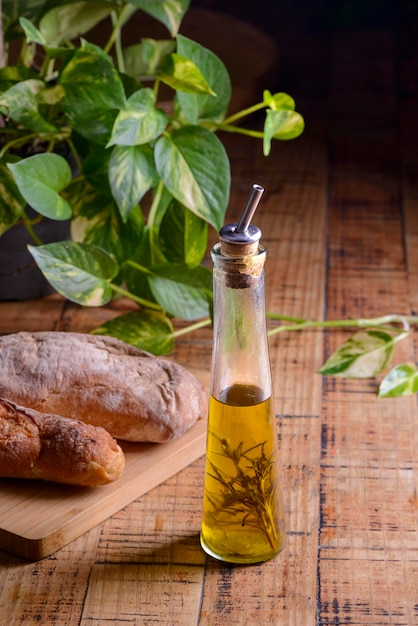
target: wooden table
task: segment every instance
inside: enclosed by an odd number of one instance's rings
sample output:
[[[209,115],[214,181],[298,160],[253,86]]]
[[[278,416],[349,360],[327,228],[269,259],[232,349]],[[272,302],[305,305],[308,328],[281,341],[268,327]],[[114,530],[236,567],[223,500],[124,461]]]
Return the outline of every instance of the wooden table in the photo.
[[[279,333],[271,338],[271,356],[286,508],[287,546],[280,556],[259,566],[234,567],[206,558],[199,545],[204,465],[203,457],[51,556],[34,563],[0,551],[0,615],[3,624],[48,624],[94,626],[109,624],[219,625],[244,624],[308,626],[343,625],[418,625],[418,417],[416,396],[386,400],[376,398],[377,381],[323,377],[316,372],[329,354],[353,332],[340,330]],[[265,185],[266,192],[256,220],[268,249],[267,272],[267,309],[299,318],[326,319],[373,317],[388,313],[418,314],[418,157],[415,147],[417,132],[417,90],[404,88],[412,74],[406,53],[402,72],[395,81],[390,33],[378,31],[374,33],[350,32],[329,43],[332,60],[328,94],[303,94],[298,103],[308,125],[302,139],[275,145],[270,159],[262,157],[260,145],[241,137],[225,138],[232,161],[233,185],[228,220],[232,221],[240,211],[253,181]],[[0,333],[43,329],[87,332],[128,305],[121,300],[103,309],[83,309],[55,297],[33,302],[0,304]],[[172,356],[180,363],[202,373],[208,380],[212,341],[210,329],[179,338]],[[395,362],[416,361],[418,347],[416,331],[397,348]],[[367,73],[361,59],[370,54]]]

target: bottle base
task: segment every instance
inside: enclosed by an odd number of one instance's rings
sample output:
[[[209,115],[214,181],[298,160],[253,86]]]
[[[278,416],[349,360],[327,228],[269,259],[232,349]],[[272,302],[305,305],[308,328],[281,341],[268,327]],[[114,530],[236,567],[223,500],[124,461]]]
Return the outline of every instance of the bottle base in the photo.
[[[221,554],[212,549],[205,541],[202,534],[200,536],[200,544],[203,551],[209,556],[219,561],[232,564],[241,565],[248,565],[262,563],[272,559],[278,555],[282,550],[284,546],[282,545],[277,551],[270,551],[263,555],[259,555],[229,554],[225,552]]]

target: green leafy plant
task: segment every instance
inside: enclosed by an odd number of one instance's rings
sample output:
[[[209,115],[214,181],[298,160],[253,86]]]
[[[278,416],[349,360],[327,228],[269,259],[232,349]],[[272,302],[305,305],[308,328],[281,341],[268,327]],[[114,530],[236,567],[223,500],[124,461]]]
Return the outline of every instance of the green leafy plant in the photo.
[[[106,0],[69,2],[65,0],[4,2],[3,16],[5,51],[19,42],[17,61],[0,69],[0,122],[3,127],[0,145],[0,183],[5,191],[0,198],[0,234],[22,221],[33,237],[30,253],[52,286],[68,299],[85,306],[101,306],[122,294],[138,304],[138,309],[100,327],[93,332],[115,335],[158,354],[171,352],[176,335],[172,323],[173,316],[191,322],[193,329],[208,323],[212,293],[211,271],[201,264],[207,250],[208,228],[221,229],[230,193],[230,163],[217,131],[242,133],[258,139],[266,157],[270,152],[273,139],[289,140],[301,134],[305,124],[289,94],[264,92],[258,104],[230,114],[231,82],[227,68],[213,52],[178,32],[190,0]],[[167,40],[144,38],[125,49],[122,44],[123,31],[135,14],[151,16],[167,28]],[[28,204],[37,212],[37,219],[71,220],[71,241],[43,244],[36,235],[26,209]],[[93,27],[106,18],[111,24],[108,41],[101,47],[86,38]],[[266,113],[263,130],[250,129],[241,124],[244,118],[264,109]],[[66,154],[72,159],[74,175],[66,158]],[[161,96],[162,86],[171,96]]]
[[[321,375],[354,378],[373,378],[385,372],[392,362],[396,344],[410,335],[410,325],[418,323],[418,316],[407,316],[391,314],[376,318],[316,321],[300,319],[273,313],[267,315],[272,319],[291,323],[281,325],[269,331],[270,336],[282,332],[307,330],[312,329],[349,329],[356,328],[360,330],[350,337],[333,352],[318,371]],[[379,384],[377,393],[379,397],[384,398],[410,395],[418,392],[418,367],[413,363],[403,363],[395,366],[387,373]]]
[[[95,329],[95,333],[110,334],[160,355],[171,352],[177,336],[211,323],[212,273],[201,264],[207,251],[208,229],[222,227],[230,190],[230,163],[217,131],[241,133],[260,141],[265,156],[269,156],[272,140],[289,140],[303,133],[304,123],[290,94],[264,92],[258,103],[230,115],[231,82],[227,68],[213,52],[179,33],[190,0],[47,0],[3,0],[0,52],[0,235],[22,222],[34,240],[29,251],[53,287],[71,301],[87,306],[100,306],[121,295],[130,298],[139,307]],[[408,335],[410,325],[418,322],[416,317],[392,315],[370,320],[311,321],[269,312],[280,323],[270,334],[314,328],[355,328],[360,330],[337,350],[318,371],[323,375],[362,377],[377,376],[390,366],[396,343]],[[378,396],[385,397],[417,393],[418,377],[416,364],[401,364],[392,369],[381,382]],[[144,39],[124,48],[122,32],[136,14],[151,16],[167,28],[166,40]],[[34,224],[45,217],[71,221],[71,241],[43,244],[33,230]],[[107,41],[102,46],[88,39],[91,30],[100,22],[110,24]],[[252,114],[265,110],[264,129],[250,129],[244,124]],[[192,322],[189,326],[174,330],[173,317]],[[28,204],[36,211],[36,218],[29,218]],[[163,86],[171,95],[160,96]]]

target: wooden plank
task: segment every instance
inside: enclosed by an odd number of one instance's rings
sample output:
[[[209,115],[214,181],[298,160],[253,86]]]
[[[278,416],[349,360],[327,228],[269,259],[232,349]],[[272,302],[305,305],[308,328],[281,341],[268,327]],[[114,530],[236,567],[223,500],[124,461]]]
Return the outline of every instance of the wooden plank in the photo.
[[[416,457],[418,442],[416,427],[416,398],[410,397],[381,401],[376,399],[367,403],[343,400],[328,402],[324,410],[321,486],[321,506],[320,569],[321,583],[319,620],[324,624],[334,622],[360,624],[414,624],[416,616],[415,605],[418,588],[418,564],[417,560],[418,540],[416,529],[417,505],[416,500],[418,463]]]
[[[152,498],[145,496],[110,518],[104,524],[93,569],[81,625],[102,624],[125,615],[128,621],[129,612],[135,613],[138,623],[198,624],[201,590],[205,557],[199,543],[203,481],[204,459],[199,459],[155,489]]]
[[[172,563],[155,565],[133,563],[128,565],[95,565],[92,569],[90,582],[80,626],[101,626],[107,623],[122,622],[138,624],[149,624],[156,623],[183,626],[187,624],[197,624],[199,619],[199,601],[201,585],[201,577],[200,570],[186,564],[177,565]],[[131,621],[134,614],[136,621]]]
[[[65,300],[60,297],[52,296],[44,299],[30,301],[30,307],[27,303],[15,302],[0,302],[0,334],[12,333],[20,329],[28,332],[46,330],[56,330],[65,306]]]
[[[322,414],[320,500],[319,584],[317,620],[319,624],[344,623],[363,625],[394,624],[411,625],[416,621],[417,573],[416,557],[417,541],[416,527],[417,443],[416,428],[417,412],[416,397],[382,400],[375,398],[380,375],[377,379],[355,380],[329,378],[325,379]],[[374,317],[389,313],[410,314],[408,263],[405,254],[405,237],[400,184],[401,161],[394,85],[390,34],[374,33],[370,38],[363,33],[348,31],[340,41],[334,64],[341,85],[346,86],[335,98],[342,106],[334,118],[331,142],[330,186],[329,261],[327,276],[327,315],[330,319]],[[340,69],[345,56],[343,38],[350,49],[369,50],[370,63],[353,65],[347,61],[346,74]],[[349,332],[326,333],[326,357],[354,331]],[[397,347],[395,363],[414,359],[413,341],[406,341]],[[343,106],[341,94],[356,89],[356,96]],[[380,61],[386,57],[385,71]]]
[[[101,531],[100,526],[97,526],[60,550],[58,554],[34,563],[29,563],[9,553],[0,552],[0,601],[2,622],[11,626],[36,623],[77,626],[80,621],[91,570],[95,557],[97,544]]]

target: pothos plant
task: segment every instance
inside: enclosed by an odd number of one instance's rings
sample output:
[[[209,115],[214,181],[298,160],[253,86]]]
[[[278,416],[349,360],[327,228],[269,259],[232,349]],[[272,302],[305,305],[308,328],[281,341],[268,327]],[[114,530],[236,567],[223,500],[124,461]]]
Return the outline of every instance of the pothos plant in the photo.
[[[326,361],[318,371],[323,375],[353,378],[373,378],[386,372],[379,385],[377,393],[380,398],[411,395],[418,392],[418,366],[414,363],[405,363],[397,365],[388,371],[393,359],[395,348],[398,342],[409,336],[410,332],[410,326],[418,323],[418,316],[410,316],[395,314],[391,314],[376,318],[362,319],[352,319],[317,321],[300,319],[273,313],[267,313],[273,319],[291,323],[281,325],[269,331],[271,335],[282,332],[316,329],[357,328],[357,332],[343,343]]]
[[[273,139],[289,140],[303,132],[304,122],[291,95],[264,90],[259,103],[229,115],[231,80],[226,66],[213,52],[178,32],[190,0],[109,0],[68,2],[64,0],[5,2],[3,16],[6,43],[20,36],[21,46],[17,62],[0,69],[0,120],[3,125],[0,148],[0,183],[5,191],[0,200],[0,234],[20,220],[35,238],[29,251],[52,286],[71,301],[87,306],[100,306],[123,294],[139,305],[137,310],[115,319],[94,332],[109,333],[157,354],[171,352],[176,335],[171,321],[175,317],[194,322],[210,315],[212,283],[211,271],[202,265],[208,243],[208,228],[221,229],[230,193],[230,162],[217,131],[244,133],[260,140],[267,156]],[[71,221],[71,240],[44,245],[36,237],[25,206],[30,205],[40,217]],[[123,47],[123,31],[135,14],[151,16],[167,28],[167,40],[145,38],[128,47]],[[106,17],[112,24],[107,42],[101,47],[86,38],[94,25]],[[263,108],[266,114],[263,130],[251,130],[237,123]],[[71,156],[73,169],[63,154]],[[170,95],[161,96],[162,85]]]
[[[217,131],[242,133],[261,141],[265,157],[269,155],[272,140],[290,140],[303,133],[304,121],[290,95],[265,91],[257,104],[230,115],[231,83],[227,68],[213,52],[179,33],[190,0],[78,0],[4,0],[0,41],[0,217],[0,235],[20,221],[34,237],[29,251],[52,286],[69,300],[85,306],[100,306],[121,295],[129,298],[139,306],[92,331],[112,335],[157,354],[171,353],[176,336],[211,323],[212,272],[201,264],[207,251],[208,227],[218,230],[223,224],[230,192],[230,163]],[[272,318],[292,323],[276,327],[270,333],[314,327],[353,326],[365,328],[334,353],[320,371],[328,375],[374,376],[388,366],[396,342],[408,333],[404,326],[418,319],[393,316],[371,320],[312,322],[269,313]],[[129,47],[123,47],[123,30],[137,13],[149,15],[167,28],[167,39],[144,38]],[[418,374],[415,365],[409,364],[394,369],[381,384],[380,395],[399,395],[418,391]],[[44,217],[71,221],[71,240],[43,245],[33,230],[34,222]],[[108,39],[102,47],[87,38],[93,27],[104,19],[111,24]],[[263,109],[266,115],[262,130],[246,128],[244,119]],[[17,61],[8,62],[9,46],[18,47]],[[193,323],[175,331],[173,317]],[[161,99],[161,85],[169,88],[170,98]],[[38,213],[34,221],[28,217],[27,205]]]

